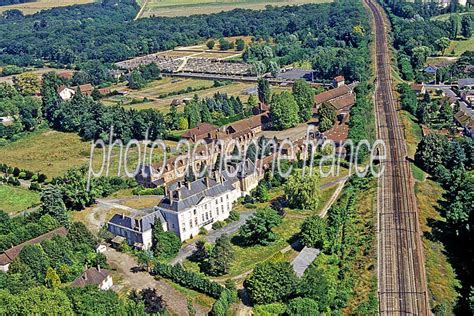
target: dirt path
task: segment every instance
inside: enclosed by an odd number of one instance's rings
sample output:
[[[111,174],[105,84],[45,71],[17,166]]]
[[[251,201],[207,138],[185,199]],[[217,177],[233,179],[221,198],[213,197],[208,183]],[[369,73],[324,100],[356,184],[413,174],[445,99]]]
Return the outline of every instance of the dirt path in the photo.
[[[167,283],[157,280],[147,272],[143,271],[137,271],[138,264],[132,256],[117,251],[111,248],[108,248],[105,253],[109,263],[114,269],[116,269],[121,278],[113,287],[114,291],[119,291],[132,289],[155,288],[159,294],[163,296],[169,311],[172,315],[188,315],[187,298]],[[196,315],[204,315],[208,312],[200,306],[194,305],[196,311]]]

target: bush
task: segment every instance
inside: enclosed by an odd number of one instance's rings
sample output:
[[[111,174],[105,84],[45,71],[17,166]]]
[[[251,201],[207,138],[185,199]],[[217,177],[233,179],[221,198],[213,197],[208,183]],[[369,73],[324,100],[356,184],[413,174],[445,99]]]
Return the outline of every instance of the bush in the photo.
[[[201,227],[199,230],[199,235],[203,235],[203,236],[208,234],[207,228],[206,230],[204,227]]]
[[[316,314],[318,310],[318,303],[312,299],[308,298],[295,298],[289,302],[288,307],[287,314],[290,316],[309,315]]]
[[[228,219],[232,221],[236,221],[240,220],[240,213],[239,213],[236,211],[233,210],[229,212],[229,216]]]
[[[212,228],[213,230],[217,230],[222,228],[226,225],[225,222],[221,221],[218,221],[212,224]]]
[[[156,262],[154,269],[154,273],[163,277],[167,278],[180,285],[200,292],[208,295],[214,298],[218,299],[221,295],[225,289],[225,288],[217,283],[205,278],[198,274],[191,271],[187,271],[179,264],[174,266],[158,262]]]
[[[274,303],[272,304],[262,305],[258,305],[254,306],[253,313],[254,311],[254,316],[268,316],[283,315],[286,311],[286,307],[284,304],[280,303]]]
[[[41,191],[41,186],[40,184],[36,182],[32,182],[30,185],[29,190],[37,191]]]

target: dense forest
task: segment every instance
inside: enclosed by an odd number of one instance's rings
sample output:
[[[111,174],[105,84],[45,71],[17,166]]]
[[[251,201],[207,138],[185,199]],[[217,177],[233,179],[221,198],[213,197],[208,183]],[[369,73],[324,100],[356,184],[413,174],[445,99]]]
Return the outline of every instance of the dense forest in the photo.
[[[0,6],[10,5],[14,4],[18,4],[31,2],[35,2],[37,0],[0,0]]]
[[[354,51],[364,38],[364,30],[368,29],[363,9],[357,1],[340,1],[330,4],[278,7],[274,7],[259,11],[238,9],[217,14],[167,18],[162,17],[133,20],[138,8],[134,0],[106,0],[99,3],[87,4],[49,10],[25,17],[17,12],[5,12],[0,20],[0,62],[22,66],[40,64],[45,60],[64,65],[77,65],[94,60],[109,63],[137,56],[174,48],[179,45],[189,45],[211,38],[219,38],[225,36],[241,36],[250,35],[266,41],[273,37],[276,44],[269,52],[282,65],[298,60],[311,59],[320,49],[324,56],[332,57],[317,71],[326,76],[332,76],[341,72],[347,72],[348,77],[354,77],[359,70],[349,62],[358,59]],[[249,59],[261,60],[265,58],[254,48],[247,55]]]

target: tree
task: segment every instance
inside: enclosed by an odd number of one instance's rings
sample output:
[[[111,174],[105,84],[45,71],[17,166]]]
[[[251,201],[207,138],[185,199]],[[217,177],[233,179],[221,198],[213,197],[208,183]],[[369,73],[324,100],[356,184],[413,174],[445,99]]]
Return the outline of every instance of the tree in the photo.
[[[268,189],[266,185],[263,181],[260,181],[257,186],[254,193],[254,196],[258,202],[264,202],[268,201],[269,198]]]
[[[219,44],[220,50],[224,51],[226,50],[233,49],[234,47],[234,43],[226,40],[227,39],[222,38],[220,39],[219,40]]]
[[[128,86],[132,89],[140,89],[144,87],[146,83],[142,76],[141,72],[138,70],[133,70],[129,77]]]
[[[138,292],[134,289],[130,295],[130,299],[137,303],[143,302],[144,306],[144,311],[148,314],[159,315],[166,310],[166,304],[162,296],[157,293],[156,289],[152,288],[146,288]]]
[[[294,290],[298,281],[291,265],[287,262],[263,262],[265,263],[258,264],[250,276],[245,282],[245,286],[253,303],[256,304],[269,304],[287,299]]]
[[[63,199],[62,192],[57,186],[53,185],[48,185],[43,191],[41,195],[42,209],[42,213],[51,215],[54,218],[60,223],[65,226],[69,226],[69,216],[65,205]]]
[[[84,223],[80,222],[73,222],[70,227],[68,233],[67,237],[72,243],[76,245],[85,244],[91,247],[91,248],[95,248],[97,244],[97,240],[95,236],[88,230]]]
[[[280,224],[281,224],[282,220],[278,213],[271,208],[268,207],[264,209],[258,210],[253,216],[248,219],[244,225],[240,228],[239,232],[239,236],[242,240],[244,244],[250,245],[253,244],[257,244],[266,245],[275,240],[276,237],[272,230],[272,228]]]
[[[459,14],[451,14],[449,18],[449,28],[450,38],[453,40],[455,40],[459,34],[460,20]]]
[[[297,172],[289,176],[284,188],[285,197],[288,202],[290,207],[295,208],[306,210],[316,210],[319,204],[320,200],[320,179],[318,173],[306,174],[304,176],[302,172]],[[304,173],[309,173],[306,169]]]
[[[57,288],[60,286],[61,282],[61,281],[57,273],[53,268],[49,267],[48,268],[45,278],[45,283],[48,288]]]
[[[431,134],[424,136],[418,145],[415,155],[415,163],[428,173],[432,173],[438,165],[442,165],[447,158],[447,150],[449,146],[447,139],[443,136],[435,134]]]
[[[19,255],[15,260],[19,260],[23,264],[31,270],[36,280],[40,282],[44,282],[48,268],[50,265],[50,261],[48,257],[41,246],[37,244],[33,245],[25,245],[22,249]]]
[[[271,95],[271,91],[270,84],[267,80],[263,78],[259,78],[257,81],[257,89],[259,101],[265,104],[269,104],[270,103]]]
[[[251,113],[251,110],[257,107],[258,105],[258,101],[255,95],[251,94],[248,99],[247,104],[247,114]]]
[[[416,115],[418,107],[417,99],[415,93],[408,84],[404,83],[402,83],[398,85],[398,92],[400,93],[401,99],[401,103],[402,109],[403,109],[409,112],[414,115]]]
[[[148,272],[150,272],[151,269],[153,264],[154,259],[153,252],[149,251],[139,251],[137,255],[137,261],[140,267]]]
[[[13,83],[15,87],[21,94],[26,96],[29,95],[33,95],[40,91],[40,81],[38,75],[37,75],[33,73],[24,73],[16,77],[15,75],[13,78]]]
[[[324,244],[327,239],[326,230],[326,221],[318,215],[315,215],[310,217],[306,218],[301,227],[300,235],[304,245],[308,247],[322,249],[324,248]]]
[[[466,14],[467,15],[463,15],[461,21],[461,34],[467,39],[469,39],[472,35],[472,21],[471,16]]]
[[[315,300],[307,298],[295,298],[290,301],[288,305],[287,313],[289,316],[310,315],[316,314],[319,309],[318,304]]]
[[[230,238],[225,234],[224,234],[217,239],[215,244],[210,253],[209,258],[207,262],[206,269],[207,273],[213,276],[219,276],[229,273],[230,265],[234,258],[234,252],[232,246],[230,242]]]
[[[300,118],[300,122],[306,122],[311,118],[312,114],[312,110],[314,102],[314,92],[308,82],[303,79],[297,79],[293,85],[292,89],[293,95],[298,106],[299,111],[298,112]]]
[[[272,97],[270,108],[270,115],[272,123],[273,128],[278,130],[282,130],[287,129],[293,127],[297,125],[300,119],[298,113],[299,109],[297,104],[293,96],[289,92],[285,91],[280,94],[276,95]]]
[[[239,51],[243,51],[245,48],[245,43],[243,39],[239,38],[235,41],[236,50]]]
[[[329,103],[325,102],[320,107],[318,111],[319,123],[320,121],[319,127],[319,131],[324,132],[332,128],[336,120],[337,113],[334,107]]]
[[[160,222],[156,222],[153,228],[152,234],[153,244],[153,249],[155,256],[163,258],[171,258],[177,254],[181,246],[181,242],[178,236],[174,233],[169,231],[168,232],[164,232]]]
[[[450,44],[450,42],[449,38],[445,37],[441,37],[443,38],[437,39],[435,43],[442,55],[444,55],[447,48],[449,48]]]
[[[338,258],[321,253],[305,272],[299,286],[298,293],[303,297],[312,299],[316,301],[320,311],[324,311],[332,305],[337,295],[338,287],[340,281],[338,280],[339,269],[337,264]]]
[[[207,45],[208,49],[212,50],[215,46],[215,41],[213,40],[209,40],[206,45]]]

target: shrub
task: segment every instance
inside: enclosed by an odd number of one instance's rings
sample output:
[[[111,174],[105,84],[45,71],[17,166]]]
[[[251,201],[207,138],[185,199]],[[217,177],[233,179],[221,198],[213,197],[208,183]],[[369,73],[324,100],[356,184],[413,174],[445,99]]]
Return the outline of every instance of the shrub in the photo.
[[[236,211],[233,210],[229,212],[229,216],[228,219],[232,221],[236,221],[240,220],[240,213],[239,213]]]
[[[271,303],[273,304],[261,305],[255,305],[253,311],[255,316],[268,316],[283,315],[286,311],[286,307],[284,304],[280,303]]]
[[[216,221],[218,222],[214,222],[212,225],[212,229],[214,230],[217,230],[223,228],[225,226],[225,222],[221,221]]]
[[[310,315],[314,313],[317,313],[318,309],[318,303],[312,299],[308,298],[295,298],[289,302],[288,307],[287,313],[289,316]]]

